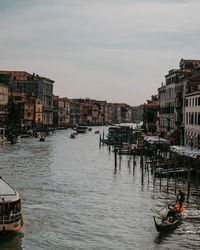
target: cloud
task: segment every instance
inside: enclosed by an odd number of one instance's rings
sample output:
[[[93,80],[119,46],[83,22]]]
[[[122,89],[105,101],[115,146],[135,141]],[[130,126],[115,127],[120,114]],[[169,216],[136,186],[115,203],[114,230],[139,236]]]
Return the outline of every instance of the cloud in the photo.
[[[193,0],[188,1],[152,0],[135,1],[129,0],[54,0],[40,1],[23,0],[19,1],[7,1],[0,8],[1,35],[0,44],[1,49],[0,67],[16,70],[25,70],[49,76],[56,80],[55,91],[61,95],[98,97],[102,99],[125,101],[131,104],[138,104],[143,102],[156,91],[168,70],[178,66],[180,58],[197,58],[199,51],[198,47],[200,22],[199,15],[200,2]]]

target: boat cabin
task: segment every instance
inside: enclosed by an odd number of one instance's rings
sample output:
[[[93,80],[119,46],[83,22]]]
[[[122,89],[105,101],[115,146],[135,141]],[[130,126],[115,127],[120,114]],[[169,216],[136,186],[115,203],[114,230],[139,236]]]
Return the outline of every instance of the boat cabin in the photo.
[[[0,177],[0,232],[5,231],[15,231],[19,229],[23,226],[23,220],[21,212],[21,203],[19,195],[7,182]]]

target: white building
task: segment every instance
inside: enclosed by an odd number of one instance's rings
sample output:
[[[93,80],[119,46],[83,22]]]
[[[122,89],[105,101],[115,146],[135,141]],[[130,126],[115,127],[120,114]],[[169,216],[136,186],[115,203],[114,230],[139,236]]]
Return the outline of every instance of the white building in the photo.
[[[186,146],[197,147],[200,143],[200,90],[193,92],[185,95],[185,117],[184,115],[185,123],[185,144]]]

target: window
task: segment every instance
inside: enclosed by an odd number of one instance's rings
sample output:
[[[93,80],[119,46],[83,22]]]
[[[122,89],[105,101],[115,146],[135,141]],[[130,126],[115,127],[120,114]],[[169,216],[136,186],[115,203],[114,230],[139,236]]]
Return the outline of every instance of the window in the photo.
[[[191,124],[194,124],[194,114],[192,112],[191,117]]]
[[[198,113],[198,125],[200,125],[200,113]]]

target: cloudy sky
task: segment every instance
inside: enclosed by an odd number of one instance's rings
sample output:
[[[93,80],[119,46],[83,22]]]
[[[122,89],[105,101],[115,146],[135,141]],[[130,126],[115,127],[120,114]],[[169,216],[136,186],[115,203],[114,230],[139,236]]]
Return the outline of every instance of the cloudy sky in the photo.
[[[156,93],[158,88],[164,80],[164,76],[170,69],[178,67],[181,58],[188,59],[200,59],[199,49],[200,33],[200,0],[194,0],[16,0],[0,0],[0,70],[20,70],[38,74],[55,80],[54,93],[62,97],[66,96],[70,98],[87,97],[114,102],[125,102],[131,105],[137,105],[145,102],[152,94]]]

